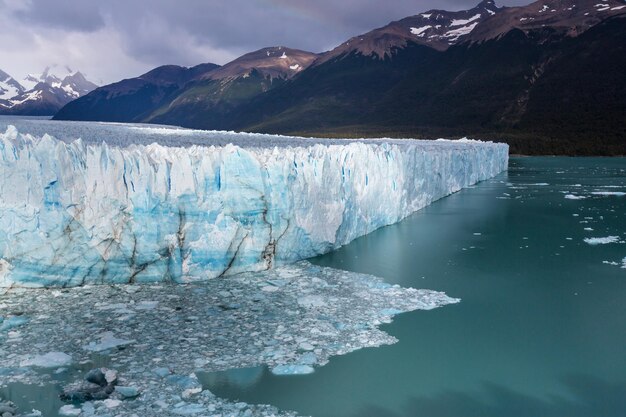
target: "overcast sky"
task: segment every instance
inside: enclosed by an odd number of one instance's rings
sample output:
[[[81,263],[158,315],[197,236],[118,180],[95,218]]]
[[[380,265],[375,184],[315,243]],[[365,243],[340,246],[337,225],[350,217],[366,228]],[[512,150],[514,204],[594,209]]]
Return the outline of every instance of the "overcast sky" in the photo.
[[[435,8],[454,10],[472,8],[479,0],[4,0],[0,0],[0,68],[20,81],[29,73],[41,72],[48,65],[67,65],[80,70],[97,83],[107,83],[139,75],[156,66],[164,64],[193,65],[205,62],[223,64],[245,53],[267,46],[286,46],[317,52],[328,50],[350,37],[384,25],[390,21]],[[496,0],[498,5],[529,4],[530,0]]]

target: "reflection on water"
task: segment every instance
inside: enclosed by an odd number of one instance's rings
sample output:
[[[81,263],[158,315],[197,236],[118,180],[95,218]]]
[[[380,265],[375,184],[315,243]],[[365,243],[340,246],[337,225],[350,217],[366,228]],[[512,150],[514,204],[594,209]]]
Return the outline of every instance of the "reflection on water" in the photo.
[[[235,390],[245,390],[257,384],[262,378],[264,374],[269,372],[265,366],[258,367],[245,368],[229,370],[228,372],[198,372],[197,376],[200,382],[205,386],[228,386]]]
[[[0,399],[4,398],[9,399],[15,403],[18,409],[23,412],[35,409],[40,411],[43,416],[57,416],[59,408],[65,404],[58,398],[62,391],[61,385],[55,384],[46,384],[42,386],[32,385],[28,385],[20,383],[13,383],[4,388],[0,388]]]
[[[85,373],[94,368],[109,366],[111,362],[109,356],[96,354],[92,356],[90,361],[65,368],[60,368],[56,370],[42,370],[38,373],[42,375],[42,383],[38,385],[18,383],[11,383],[4,387],[0,387],[0,400],[9,400],[15,403],[18,410],[22,413],[28,413],[33,410],[37,410],[41,412],[43,417],[59,417],[59,409],[67,403],[61,401],[59,396],[62,392],[64,386],[68,384],[84,378]],[[38,372],[36,371],[23,369],[29,372]]]
[[[445,391],[431,397],[418,397],[409,399],[400,412],[394,412],[378,406],[368,406],[355,413],[352,417],[399,417],[404,416],[465,417],[506,416],[531,417],[623,417],[626,409],[626,383],[609,383],[589,376],[577,375],[565,378],[563,382],[576,396],[576,400],[561,398],[542,399],[513,391],[504,386],[486,383],[484,388],[489,400],[483,400],[463,392]]]
[[[584,238],[614,236],[626,241],[626,196],[601,194],[604,190],[626,192],[626,160],[622,158],[513,158],[509,173],[439,201],[398,224],[376,231],[332,253],[313,260],[316,264],[382,276],[390,283],[443,291],[463,302],[430,311],[417,311],[396,317],[393,323],[381,329],[400,339],[395,345],[360,351],[335,358],[311,375],[295,377],[273,375],[266,371],[242,385],[232,382],[230,376],[234,371],[213,374],[202,382],[217,395],[252,403],[267,403],[315,417],[471,417],[496,416],[519,417],[622,417],[626,409],[626,363],[623,356],[626,343],[623,320],[626,315],[626,270],[619,267],[626,254],[626,244],[588,245]],[[575,200],[564,197],[568,194],[587,197]]]

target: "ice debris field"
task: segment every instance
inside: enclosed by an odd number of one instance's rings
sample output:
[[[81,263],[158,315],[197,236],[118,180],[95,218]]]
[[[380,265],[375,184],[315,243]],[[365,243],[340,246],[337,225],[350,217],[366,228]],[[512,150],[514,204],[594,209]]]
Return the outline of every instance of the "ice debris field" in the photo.
[[[502,172],[508,165],[508,145],[473,141],[360,140],[354,141],[311,139],[112,124],[65,123],[54,127],[56,136],[23,133],[10,124],[0,136],[0,287],[62,287],[100,283],[191,282],[244,272],[267,270],[274,266],[326,253],[378,228],[395,223],[433,201]],[[55,123],[43,122],[19,128],[32,132]],[[172,135],[188,146],[165,146],[160,143],[173,143]]]
[[[417,309],[430,309],[460,301],[435,291],[410,289],[384,283],[381,279],[368,275],[315,266],[305,260],[294,264],[259,273],[246,273],[223,279],[194,284],[168,285],[161,284],[84,286],[66,289],[40,290],[17,288],[0,297],[0,341],[0,401],[5,390],[28,384],[45,387],[54,394],[35,408],[45,416],[68,415],[97,416],[174,416],[178,415],[221,416],[281,416],[294,415],[268,406],[257,406],[230,402],[216,397],[202,386],[201,373],[266,364],[275,374],[305,374],[326,363],[330,356],[348,353],[357,349],[395,343],[395,338],[377,328],[380,324],[389,322],[394,315]],[[93,386],[83,381],[86,371],[97,367],[115,370],[117,377],[115,389],[106,395]],[[16,407],[25,416],[34,406],[25,400]],[[59,399],[58,393],[84,400],[68,404]]]

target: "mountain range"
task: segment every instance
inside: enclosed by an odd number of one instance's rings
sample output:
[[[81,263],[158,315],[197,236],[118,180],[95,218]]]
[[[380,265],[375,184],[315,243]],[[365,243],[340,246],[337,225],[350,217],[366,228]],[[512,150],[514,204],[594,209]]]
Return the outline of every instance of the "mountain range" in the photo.
[[[98,86],[84,78],[83,74],[78,71],[74,72],[68,67],[53,66],[47,68],[40,74],[29,74],[20,83],[4,71],[0,70],[0,114],[25,115],[53,115],[66,104],[94,90]]]
[[[271,133],[325,136],[461,137],[469,136],[508,142],[513,153],[534,154],[626,154],[626,0],[540,0],[523,7],[499,7],[491,0],[485,0],[472,9],[461,11],[432,10],[400,20],[350,39],[327,52],[316,54],[280,46],[262,49],[245,55],[225,65],[203,64],[194,67],[162,66],[138,77],[101,87],[69,103],[56,114],[55,119],[162,123],[196,128],[238,130]]]

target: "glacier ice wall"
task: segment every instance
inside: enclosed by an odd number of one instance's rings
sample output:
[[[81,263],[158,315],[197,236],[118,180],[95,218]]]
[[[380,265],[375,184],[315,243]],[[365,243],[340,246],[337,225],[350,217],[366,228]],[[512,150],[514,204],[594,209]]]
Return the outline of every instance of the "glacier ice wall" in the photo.
[[[328,252],[380,227],[392,224],[439,198],[497,174],[508,167],[508,146],[474,141],[392,141],[388,143],[361,141],[327,145],[319,142],[306,146],[264,148],[225,146],[166,147],[158,144],[111,147],[106,144],[87,144],[82,141],[64,142],[47,135],[39,137],[19,133],[12,125],[0,137],[0,286],[73,286],[88,283],[110,283],[166,281],[185,282],[271,268],[275,263],[290,262]]]

